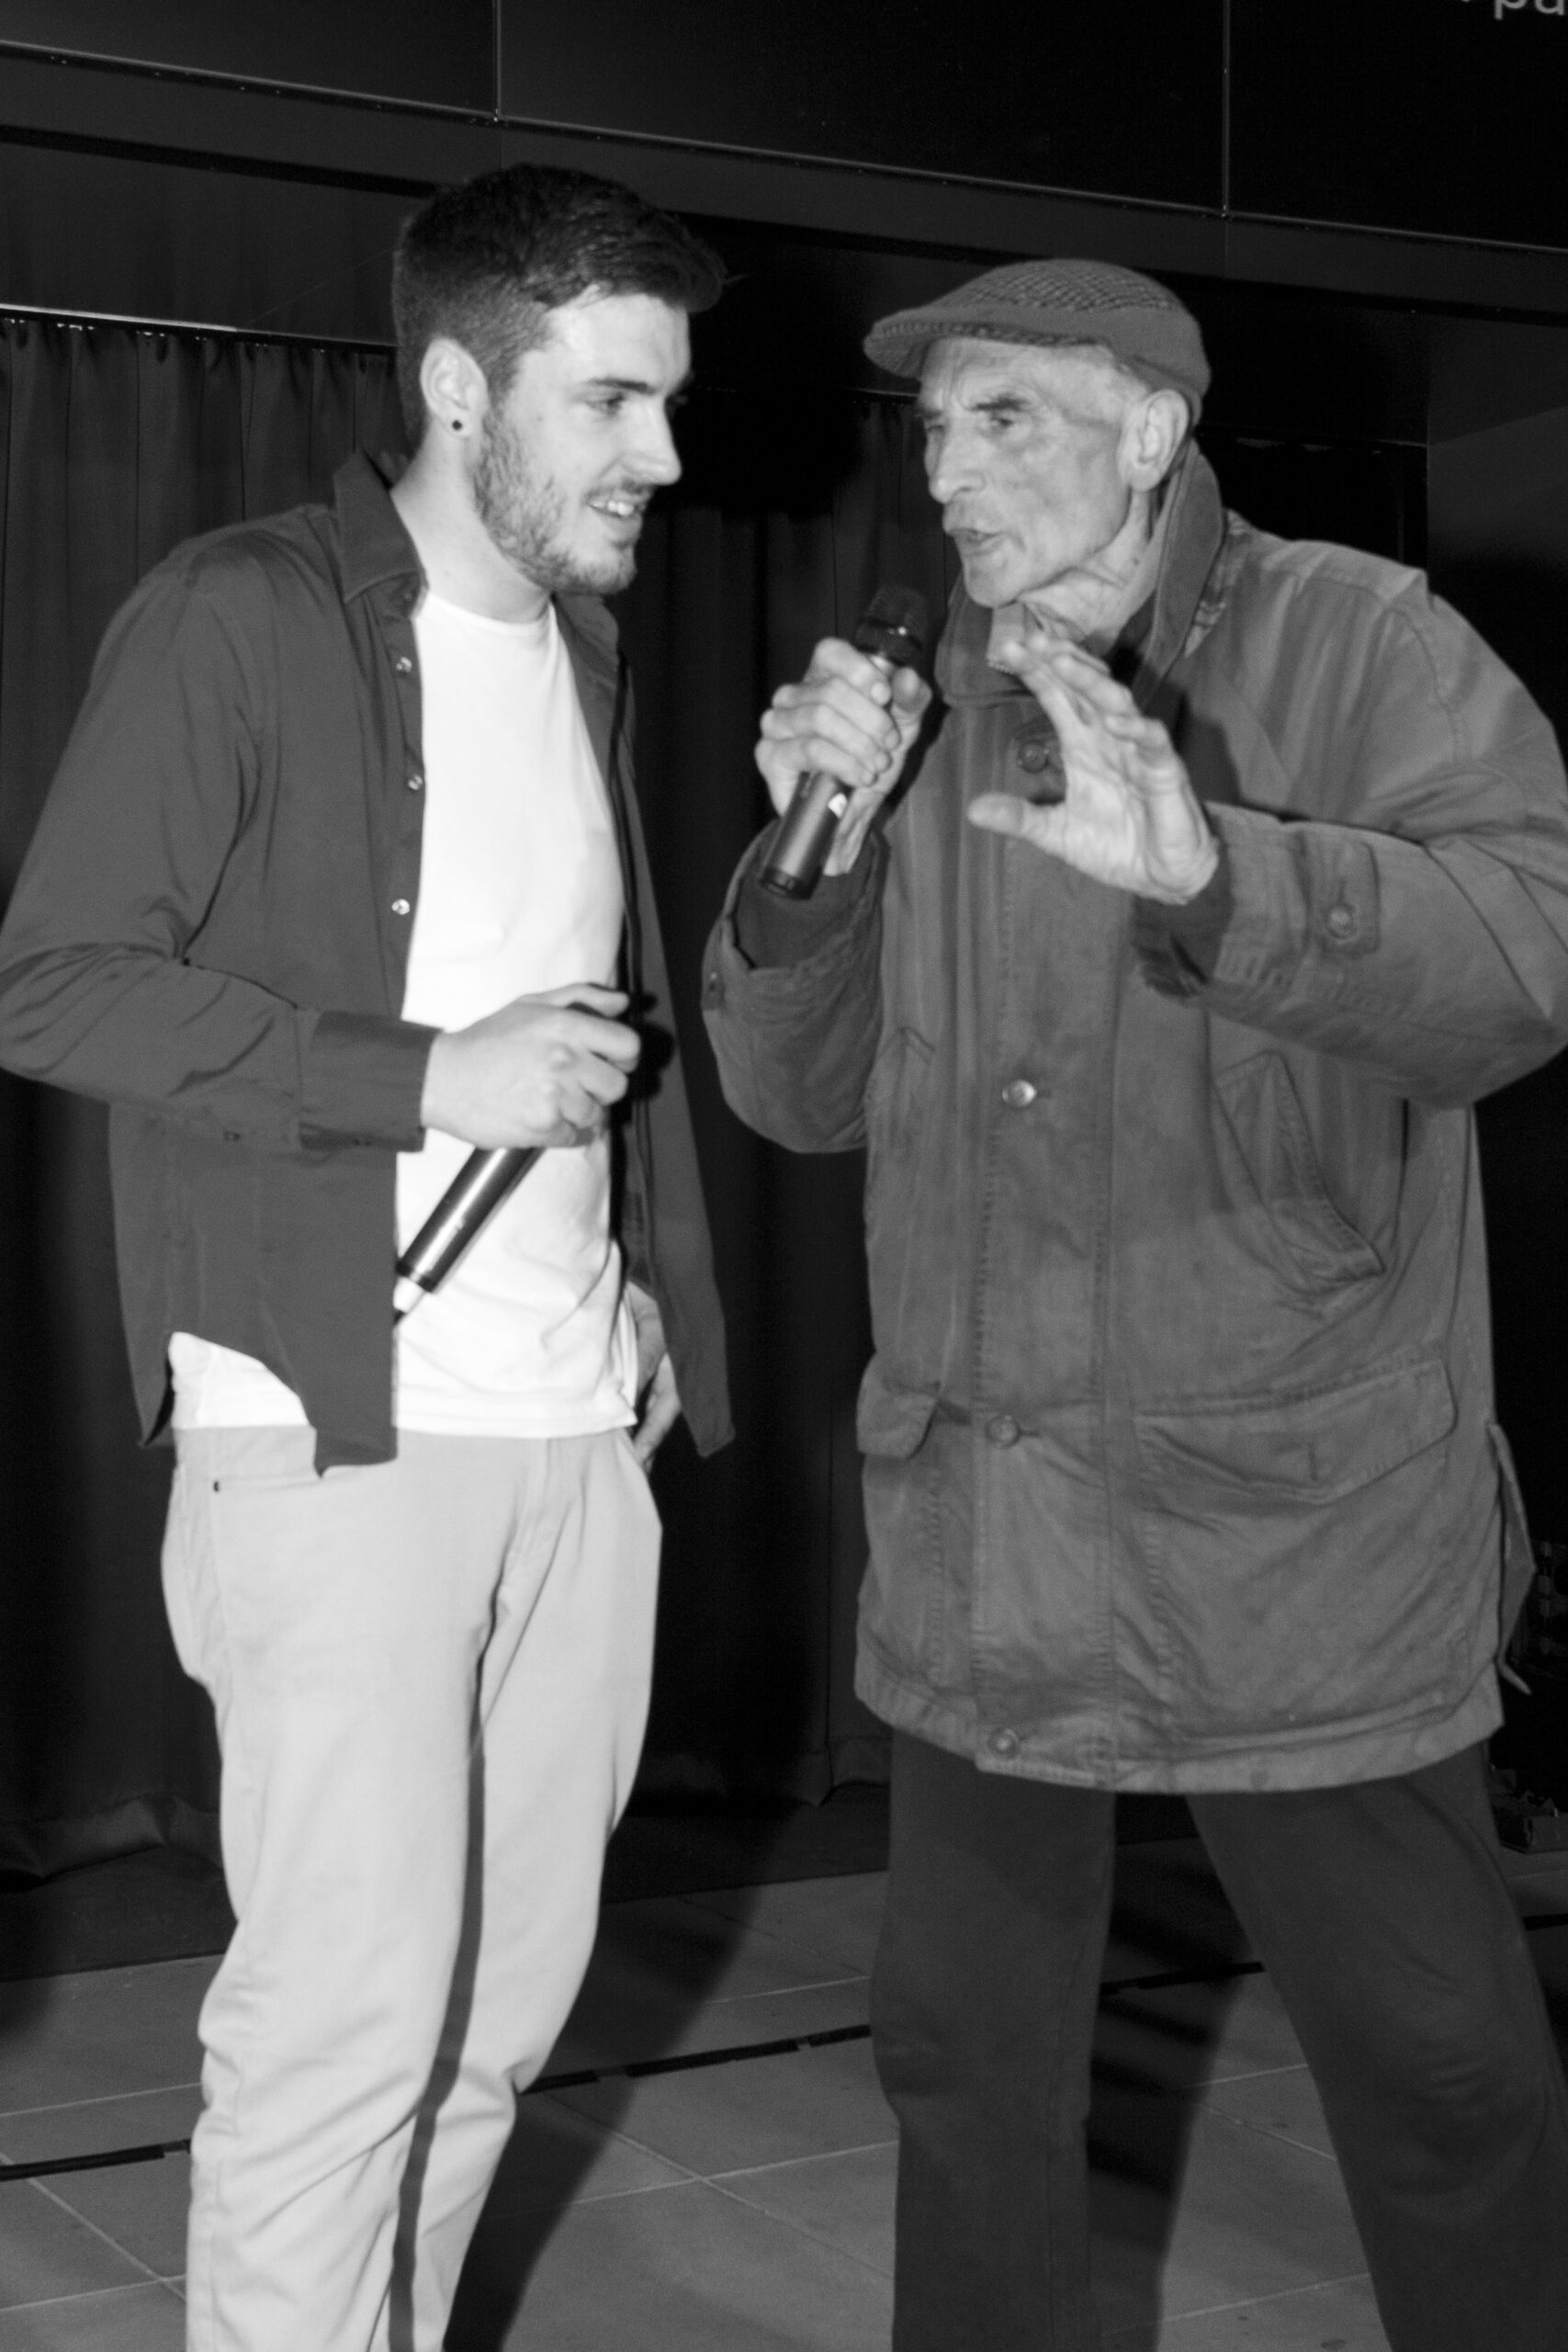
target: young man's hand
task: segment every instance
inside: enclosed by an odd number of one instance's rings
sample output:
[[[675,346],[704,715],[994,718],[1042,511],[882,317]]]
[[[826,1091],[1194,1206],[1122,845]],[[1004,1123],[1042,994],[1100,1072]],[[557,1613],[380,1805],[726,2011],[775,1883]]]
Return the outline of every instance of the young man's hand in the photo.
[[[515,1000],[468,1027],[437,1035],[430,1052],[422,1100],[422,1122],[477,1147],[569,1147],[588,1141],[602,1129],[608,1109],[624,1095],[642,1046],[637,1032],[615,1018],[629,1001],[622,991],[590,984],[577,984]]]
[[[672,1427],[682,1409],[672,1362],[666,1347],[659,1309],[653,1296],[628,1280],[625,1291],[634,1321],[637,1344],[637,1421],[631,1435],[634,1451],[641,1466],[648,1471],[661,1442]]]

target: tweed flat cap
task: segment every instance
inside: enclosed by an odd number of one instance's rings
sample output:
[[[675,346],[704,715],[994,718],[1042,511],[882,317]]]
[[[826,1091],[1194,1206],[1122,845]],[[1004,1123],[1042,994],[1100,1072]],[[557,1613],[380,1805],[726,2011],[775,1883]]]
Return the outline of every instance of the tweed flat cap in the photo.
[[[1104,345],[1153,387],[1172,387],[1188,398],[1195,422],[1211,377],[1197,321],[1167,288],[1132,269],[1091,259],[1041,259],[1006,265],[963,284],[921,308],[896,312],[874,325],[863,345],[872,359],[894,374],[919,376],[930,344],[949,336],[1036,345],[1067,341]]]

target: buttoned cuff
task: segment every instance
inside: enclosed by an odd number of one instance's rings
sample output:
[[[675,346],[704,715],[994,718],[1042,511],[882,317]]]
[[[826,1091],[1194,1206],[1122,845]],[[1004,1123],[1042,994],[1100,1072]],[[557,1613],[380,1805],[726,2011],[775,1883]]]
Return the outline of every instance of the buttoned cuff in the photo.
[[[852,914],[878,874],[880,864],[874,842],[868,838],[854,866],[844,876],[820,877],[810,898],[794,900],[764,888],[757,877],[769,854],[777,831],[776,824],[760,836],[750,854],[734,897],[732,911],[735,942],[743,956],[755,968],[789,967],[809,960]]]
[[[299,1132],[302,1144],[337,1147],[355,1145],[396,1150],[421,1148],[424,1135],[421,1107],[428,1058],[437,1029],[378,1015],[331,1012],[318,1015],[303,1046]]]
[[[1207,885],[1190,900],[1178,906],[1141,898],[1134,902],[1133,942],[1145,980],[1159,992],[1179,997],[1191,996],[1213,978],[1235,903],[1227,847],[1221,838],[1215,869]]]

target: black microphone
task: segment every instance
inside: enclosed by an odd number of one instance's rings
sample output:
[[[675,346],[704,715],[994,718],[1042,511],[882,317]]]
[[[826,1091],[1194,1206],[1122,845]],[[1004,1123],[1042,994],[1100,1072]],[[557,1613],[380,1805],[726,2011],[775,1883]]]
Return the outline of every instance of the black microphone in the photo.
[[[473,1149],[415,1237],[397,1261],[393,1314],[394,1324],[439,1286],[491,1216],[539,1157],[542,1147]]]
[[[840,822],[852,795],[852,787],[826,774],[807,773],[800,776],[793,799],[781,822],[769,859],[758,876],[763,887],[778,895],[797,899],[808,898],[815,889]],[[897,585],[878,588],[852,634],[854,646],[891,670],[901,667],[923,668],[929,608],[922,594]]]

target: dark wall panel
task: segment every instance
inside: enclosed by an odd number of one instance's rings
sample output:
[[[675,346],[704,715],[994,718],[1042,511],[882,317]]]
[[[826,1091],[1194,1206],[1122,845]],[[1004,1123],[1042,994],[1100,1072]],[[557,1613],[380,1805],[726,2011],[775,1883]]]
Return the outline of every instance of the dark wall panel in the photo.
[[[870,0],[852,9],[840,0],[795,0],[792,6],[739,10],[732,1],[581,0],[545,11],[536,0],[501,0],[501,112],[510,118],[809,156],[1211,207],[1220,203],[1223,0],[1166,0],[1156,10],[1121,0],[1091,8],[1057,0],[1007,13],[955,7],[947,0]]]
[[[480,112],[495,105],[493,0],[0,0],[0,40],[74,55]]]
[[[1535,245],[1568,245],[1568,177],[1562,162],[1568,107],[1568,13],[1541,0],[1312,0],[1312,6],[1281,6],[1281,0],[1232,0],[1230,202],[1235,210]]]

